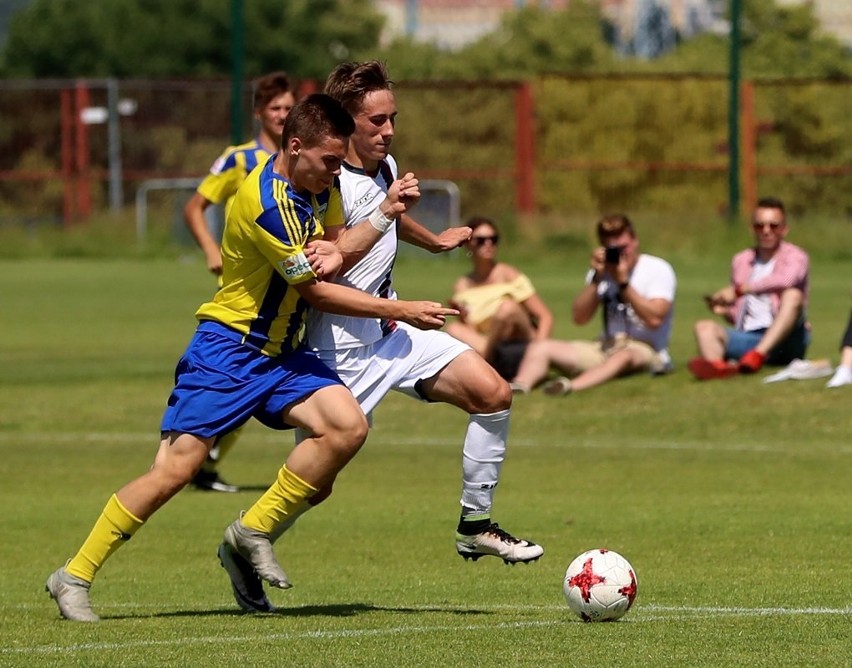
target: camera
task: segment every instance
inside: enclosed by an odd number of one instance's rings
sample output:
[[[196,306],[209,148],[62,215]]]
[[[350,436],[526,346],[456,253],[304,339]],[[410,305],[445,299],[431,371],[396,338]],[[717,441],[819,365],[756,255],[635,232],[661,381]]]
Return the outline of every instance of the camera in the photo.
[[[622,249],[618,246],[610,246],[605,248],[605,263],[615,265],[619,263]]]

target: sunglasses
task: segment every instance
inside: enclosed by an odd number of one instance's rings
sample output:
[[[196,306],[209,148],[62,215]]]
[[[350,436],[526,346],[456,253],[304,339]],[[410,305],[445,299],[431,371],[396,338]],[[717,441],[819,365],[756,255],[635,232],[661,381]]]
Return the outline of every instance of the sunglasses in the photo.
[[[767,226],[773,231],[777,230],[782,224],[778,222],[764,222],[756,221],[752,223],[753,229],[757,231],[761,231]]]
[[[492,244],[497,245],[500,239],[499,235],[495,235],[491,236],[474,236],[470,239],[473,244],[479,247],[484,246],[487,242],[491,242]]]

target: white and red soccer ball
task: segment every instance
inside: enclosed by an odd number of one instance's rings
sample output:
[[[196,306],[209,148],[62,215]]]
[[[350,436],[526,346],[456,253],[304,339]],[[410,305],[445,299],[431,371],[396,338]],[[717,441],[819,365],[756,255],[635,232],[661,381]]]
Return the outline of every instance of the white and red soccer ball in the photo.
[[[627,560],[618,553],[605,549],[596,549],[585,552],[577,557],[569,564],[563,582],[563,591],[569,607],[579,618],[586,622],[611,621],[619,619],[632,607],[637,594],[637,579],[634,569]]]

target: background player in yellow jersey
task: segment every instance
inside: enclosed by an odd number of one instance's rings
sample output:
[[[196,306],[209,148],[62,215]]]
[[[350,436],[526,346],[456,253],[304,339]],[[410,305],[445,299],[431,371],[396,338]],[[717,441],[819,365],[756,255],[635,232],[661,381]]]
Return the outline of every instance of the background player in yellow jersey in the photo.
[[[219,243],[210,232],[204,213],[211,204],[225,205],[226,213],[239,187],[251,171],[279,149],[285,120],[295,101],[291,80],[285,72],[276,71],[261,77],[254,82],[253,106],[255,118],[259,126],[257,137],[241,145],[227,147],[212,165],[208,173],[184,208],[184,217],[188,228],[205,255],[208,270],[217,275],[222,274],[222,261]]]
[[[254,83],[253,104],[255,118],[258,124],[258,135],[252,140],[241,145],[227,147],[212,165],[208,173],[184,208],[184,217],[188,228],[205,255],[208,270],[219,276],[221,281],[222,265],[221,248],[210,230],[204,214],[211,204],[224,205],[227,212],[239,187],[251,171],[279,149],[284,123],[295,102],[292,82],[285,72],[276,71],[259,78]],[[212,449],[207,459],[192,481],[195,487],[204,490],[224,492],[238,492],[239,488],[224,481],[217,470],[220,463],[237,441],[240,431],[235,431],[221,437]]]
[[[315,93],[296,105],[285,123],[282,150],[251,173],[235,199],[223,236],[223,288],[197,310],[199,325],[175,372],[176,381],[161,423],[161,442],[151,468],[112,495],[77,554],[48,577],[46,588],[64,618],[82,622],[100,621],[90,606],[89,590],[96,574],[113,552],[134,535],[141,525],[191,480],[219,434],[231,431],[252,417],[277,430],[298,427],[311,435],[293,448],[272,485],[248,511],[226,528],[225,540],[266,582],[281,589],[291,586],[272,550],[269,535],[333,479],[364,443],[368,429],[366,416],[339,378],[303,342],[308,306],[352,316],[391,318],[423,328],[439,328],[454,311],[430,301],[410,302],[382,299],[320,278],[339,269],[343,260],[339,254],[320,257],[305,248],[310,240],[323,236],[324,226],[343,223],[337,178],[354,128],[352,117],[331,97]],[[407,175],[393,184],[370,218],[373,227],[401,214],[419,194],[416,179]]]

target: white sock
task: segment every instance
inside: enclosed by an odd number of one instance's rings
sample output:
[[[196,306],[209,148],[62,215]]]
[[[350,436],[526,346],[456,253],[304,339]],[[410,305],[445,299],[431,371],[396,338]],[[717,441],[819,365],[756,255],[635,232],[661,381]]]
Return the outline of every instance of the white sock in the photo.
[[[505,455],[506,443],[509,426],[510,410],[506,409],[492,414],[471,414],[464,443],[463,456],[463,484],[461,504],[466,510],[475,513],[489,513],[493,503],[494,489],[498,483],[500,472]]]

